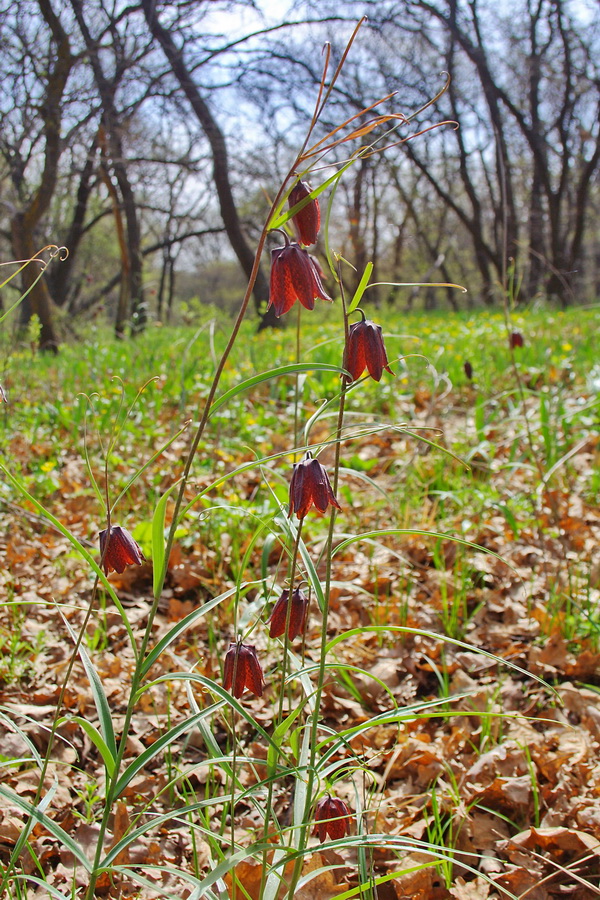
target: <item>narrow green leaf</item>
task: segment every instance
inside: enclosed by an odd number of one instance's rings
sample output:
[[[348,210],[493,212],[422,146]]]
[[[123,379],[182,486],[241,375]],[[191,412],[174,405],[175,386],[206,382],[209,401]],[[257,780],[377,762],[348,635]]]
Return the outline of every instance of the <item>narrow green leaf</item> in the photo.
[[[167,502],[172,492],[180,483],[182,479],[178,479],[162,496],[156,506],[152,521],[152,552],[153,574],[153,597],[157,599],[164,583],[165,549],[165,537],[164,533]]]
[[[32,755],[39,768],[42,768],[43,763],[40,755],[34,743],[26,732],[17,725],[10,717],[0,710],[0,720],[4,721],[9,729],[14,730],[28,747]],[[34,720],[27,716],[25,716],[28,720],[33,722]],[[36,731],[40,724],[36,722]]]
[[[63,848],[70,850],[75,857],[83,865],[87,872],[91,872],[92,868],[91,864],[80,845],[71,838],[69,834],[65,831],[53,820],[42,811],[39,807],[35,807],[5,786],[0,785],[0,796],[4,797],[10,804],[18,807],[22,810],[34,820],[38,822],[59,840]]]
[[[111,506],[111,511],[115,509],[117,505],[133,484],[172,444],[175,441],[186,431],[189,426],[189,422],[187,422],[177,431],[140,467],[136,470],[128,480],[124,487]]]
[[[363,274],[348,308],[348,314],[352,313],[359,305],[366,289],[374,267],[373,262],[369,261],[366,265]]]
[[[107,750],[113,759],[113,771],[117,753],[117,748],[110,707],[99,675],[94,667],[88,654],[81,642],[78,651],[90,683],[95,704],[100,723],[100,731]],[[63,620],[75,644],[77,637],[66,617],[63,616]]]
[[[13,876],[15,880],[21,880],[25,882],[30,882],[38,885],[42,887],[44,891],[47,891],[50,896],[57,898],[57,900],[72,900],[72,895],[71,893],[67,896],[45,880],[33,875],[24,875],[16,872]]]
[[[305,818],[307,811],[308,786],[306,772],[310,758],[311,740],[311,727],[307,725],[304,731],[301,753],[298,762],[298,773],[295,780],[295,786],[293,806],[293,820],[296,845],[298,846],[300,841]]]
[[[0,317],[0,324],[16,309],[34,288],[43,276],[46,266],[45,264],[33,282],[18,298]],[[13,273],[0,287],[1,288],[22,271],[27,263],[18,270],[19,271]],[[34,262],[31,260],[27,262]]]
[[[200,713],[185,720],[170,729],[160,737],[136,758],[125,770],[117,782],[114,793],[114,798],[117,799],[135,776],[146,764],[180,736],[193,728],[197,722],[203,717],[208,714],[208,710],[205,710]]]
[[[280,210],[286,202],[293,185],[282,199],[280,207],[275,213],[268,226],[269,230],[281,228],[312,199],[315,199],[332,184],[339,180],[342,175],[352,164],[352,160],[337,171],[318,187],[312,190],[309,196],[300,201],[293,207],[283,212]]]
[[[160,737],[127,767],[121,776],[115,788],[115,798],[116,800],[134,777],[148,762],[180,736],[193,728],[203,719],[213,714],[214,709],[212,706],[181,722]],[[208,678],[197,673],[173,673],[157,679],[154,683],[171,680],[188,680],[196,682],[218,696],[241,715],[269,744],[273,743],[272,738],[245,708],[226,690]]]
[[[200,618],[205,615],[226,599],[236,593],[238,587],[234,587],[194,610],[172,627],[155,646],[145,659],[141,667],[141,673],[142,677],[146,675],[148,671],[168,646],[171,644]],[[241,585],[242,589],[256,583],[256,581],[246,584]]]
[[[67,716],[61,718],[57,723],[57,725],[67,722],[72,722],[80,726],[85,732],[101,754],[103,760],[109,777],[112,777],[115,767],[115,759],[102,736],[96,727],[85,718],[78,716]]]
[[[277,758],[279,754],[282,742],[288,731],[302,711],[304,705],[300,704],[277,726],[273,733],[273,743],[268,747],[267,762],[267,770],[270,775],[274,774],[276,767]]]
[[[443,635],[425,630],[403,626],[390,625],[375,626],[367,625],[347,631],[333,638],[327,645],[325,652],[329,653],[338,643],[351,637],[369,632],[380,633],[387,632],[418,635],[454,645],[461,648],[481,655],[492,660],[499,665],[506,666],[519,673],[528,679],[532,679],[557,696],[557,691],[541,678],[506,659],[497,656],[477,646]],[[352,541],[345,541],[346,545]]]
[[[272,868],[273,866],[277,866],[278,862],[286,855],[284,850],[276,847],[274,851],[271,865],[271,870],[268,875],[265,886],[265,889],[262,896],[262,900],[276,900],[280,895],[283,879],[283,874],[278,872],[276,868]]]
[[[279,377],[301,373],[316,372],[330,372],[338,374],[342,374],[344,370],[338,366],[318,363],[304,364],[297,363],[284,365],[258,374],[235,386],[219,397],[213,404],[210,411],[210,418],[214,415],[217,410],[235,396],[263,382]]]
[[[487,548],[469,541],[447,533],[441,533],[415,529],[383,529],[352,536],[343,541],[334,548],[333,555],[343,551],[352,544],[361,541],[389,535],[420,535],[441,540],[448,540],[494,557],[503,563],[514,572],[516,571],[502,556]]]

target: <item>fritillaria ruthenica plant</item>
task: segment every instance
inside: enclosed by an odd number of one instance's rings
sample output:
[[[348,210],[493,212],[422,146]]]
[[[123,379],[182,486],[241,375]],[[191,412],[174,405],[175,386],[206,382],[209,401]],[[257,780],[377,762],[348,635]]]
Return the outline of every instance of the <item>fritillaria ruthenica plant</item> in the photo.
[[[120,526],[112,526],[99,533],[99,541],[102,564],[106,575],[112,571],[122,574],[128,565],[141,565],[145,559],[140,547],[127,530]]]
[[[140,774],[154,752],[164,751],[194,727],[199,727],[209,769],[213,757],[221,758],[207,782],[215,786],[217,794],[190,809],[176,808],[181,823],[203,810],[223,809],[222,777],[229,779],[232,799],[217,828],[202,826],[219,859],[218,871],[227,872],[221,843],[229,815],[232,855],[231,872],[233,895],[236,891],[235,861],[244,857],[236,837],[235,816],[238,793],[245,793],[245,805],[264,815],[263,851],[263,883],[274,877],[279,883],[267,889],[270,897],[295,897],[313,828],[319,840],[343,838],[349,833],[351,821],[349,806],[328,794],[317,801],[325,783],[332,784],[343,761],[343,745],[338,756],[328,752],[326,768],[320,766],[321,701],[327,673],[328,612],[332,579],[334,523],[341,506],[337,499],[346,394],[365,371],[378,382],[385,370],[392,375],[379,326],[362,316],[362,321],[350,326],[339,257],[336,265],[328,252],[329,276],[340,302],[344,338],[339,341],[339,364],[314,366],[341,375],[337,422],[330,442],[333,446],[332,482],[317,456],[323,447],[310,445],[290,477],[288,517],[279,509],[270,527],[280,540],[289,564],[288,588],[280,593],[267,624],[270,639],[284,636],[278,710],[271,737],[266,730],[267,715],[258,722],[247,707],[249,694],[277,705],[277,680],[270,670],[265,679],[256,646],[247,639],[262,621],[255,605],[238,623],[238,607],[243,591],[238,582],[232,632],[241,638],[230,644],[224,658],[222,688],[201,671],[181,673],[190,686],[189,701],[193,711],[188,722],[175,724],[133,761],[128,757],[137,705],[149,685],[149,673],[167,647],[178,647],[184,631],[206,614],[202,606],[155,639],[154,627],[177,530],[207,489],[190,501],[194,461],[216,404],[220,379],[246,314],[269,233],[293,226],[298,240],[291,241],[284,229],[284,245],[271,250],[270,304],[281,318],[297,303],[310,312],[318,299],[333,301],[324,286],[322,269],[305,248],[317,244],[321,222],[319,203],[304,177],[334,148],[355,139],[360,146],[352,160],[377,150],[367,146],[368,134],[378,128],[389,131],[405,120],[396,115],[373,113],[381,101],[352,115],[346,122],[317,140],[314,133],[356,35],[357,27],[332,77],[327,81],[331,49],[326,48],[324,72],[307,138],[279,188],[258,243],[254,268],[227,343],[202,406],[194,418],[197,423],[179,478],[158,501],[152,523],[153,597],[141,639],[133,632],[107,574],[145,561],[141,549],[126,529],[111,524],[112,507],[108,501],[108,461],[105,467],[107,528],[100,532],[100,566],[68,530],[69,539],[94,570],[97,580],[59,701],[38,790],[31,807],[22,807],[33,822],[50,823],[41,806],[44,780],[70,674],[79,652],[93,684],[98,724],[86,722],[85,728],[105,762],[104,798],[97,829],[97,845],[92,857],[82,855],[89,875],[81,900],[91,900],[108,887],[103,883],[116,859],[124,859],[130,843],[148,827],[145,823],[123,825],[120,837],[109,833],[115,826],[115,804],[127,804],[132,780]],[[91,675],[91,663],[81,647],[101,583],[122,615],[136,661],[131,670],[128,700],[115,729],[99,674]],[[262,735],[268,745],[269,759],[252,769],[252,778],[261,779],[263,767],[269,776],[257,785],[256,800],[237,775],[237,729],[234,714],[231,727],[233,754],[228,756],[211,729],[211,722],[228,702],[236,716],[243,710],[253,733]],[[307,661],[293,654],[288,644],[306,631],[308,599],[298,587],[296,573],[314,587],[318,602],[320,644],[315,659]],[[330,510],[328,533],[318,560],[311,561],[311,544],[303,544],[302,531],[313,508],[320,516]],[[207,899],[226,895],[221,875],[195,873],[193,894]],[[288,835],[272,800],[288,794],[294,783],[294,823]],[[15,845],[7,871],[14,871],[29,835],[28,825]],[[301,684],[305,697],[292,711],[294,684]],[[215,704],[197,700],[193,688],[205,695],[216,694]],[[286,869],[279,865],[284,846],[292,848]],[[209,610],[233,592],[228,592],[204,604]],[[117,866],[132,879],[137,878],[135,867]],[[288,732],[294,727],[294,748],[285,748]],[[155,683],[171,679],[169,671]],[[289,446],[290,456],[299,451]]]
[[[299,242],[307,246],[316,244],[320,226],[320,206],[317,198],[312,198],[293,216],[292,220]],[[288,202],[290,209],[310,197],[311,189],[307,182],[299,181],[292,189],[289,195]]]
[[[325,291],[316,264],[306,250],[297,243],[291,243],[284,233],[285,245],[271,250],[270,296],[269,305],[273,307],[278,318],[290,310],[297,300],[308,310],[314,309],[316,299],[333,300]]]
[[[312,457],[312,453],[308,450],[305,457],[300,463],[294,465],[289,490],[289,516],[295,513],[298,519],[303,519],[307,514],[310,508],[314,506],[319,513],[324,514],[330,504],[339,510],[341,509],[332,489],[326,470],[318,460]]]
[[[315,809],[314,819],[315,825],[313,833],[323,843],[329,837],[334,840],[340,839],[349,833],[352,823],[352,819],[348,805],[339,798],[328,795],[319,800]]]
[[[362,314],[362,320],[350,326],[344,354],[344,368],[351,374],[351,381],[357,380],[366,369],[371,377],[376,381],[380,381],[384,369],[394,375],[389,365],[382,335],[382,328],[366,318],[362,310],[356,310]]]
[[[226,655],[224,665],[224,686],[226,690],[231,690],[235,699],[240,698],[246,689],[257,696],[262,696],[265,685],[261,666],[254,646],[239,642],[235,643],[232,642]]]
[[[300,588],[296,588],[290,595],[290,589],[284,589],[275,604],[268,620],[270,638],[282,637],[286,631],[286,622],[288,639],[292,641],[304,632],[308,610],[308,597]]]

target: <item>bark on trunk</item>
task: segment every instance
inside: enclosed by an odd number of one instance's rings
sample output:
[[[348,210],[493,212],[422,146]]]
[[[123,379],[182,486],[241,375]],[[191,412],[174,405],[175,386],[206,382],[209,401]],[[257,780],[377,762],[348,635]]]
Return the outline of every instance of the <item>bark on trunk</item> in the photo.
[[[143,294],[143,269],[140,232],[135,197],[127,172],[120,133],[121,123],[114,99],[116,87],[116,80],[111,81],[105,76],[98,51],[98,46],[88,28],[84,17],[82,0],[71,0],[71,4],[86,46],[102,105],[102,126],[105,136],[105,153],[110,159],[111,167],[119,188],[121,205],[125,216],[128,268],[123,273],[123,279],[127,281],[127,291],[131,308],[132,333],[137,333],[145,327],[147,318]],[[121,322],[117,322],[116,329],[118,335],[123,330]]]
[[[159,23],[154,0],[142,0],[142,6],[148,26],[153,36],[159,43],[179,84],[192,108],[209,142],[213,164],[213,178],[218,197],[221,215],[229,242],[247,278],[249,278],[254,264],[254,253],[247,241],[242,229],[234,199],[229,176],[229,165],[225,138],[206,102],[201,95],[183,58],[182,50],[177,47],[171,33]],[[269,286],[263,270],[259,269],[253,293],[254,300],[257,311],[261,317],[259,329],[280,325],[279,320],[275,317],[273,308],[267,310],[269,295]]]
[[[16,259],[31,259],[40,248],[35,246],[35,235],[37,227],[50,205],[55,190],[61,149],[61,107],[63,94],[73,63],[68,37],[48,0],[38,0],[40,11],[51,32],[57,48],[54,63],[47,77],[47,84],[42,106],[44,124],[45,144],[43,168],[39,187],[26,207],[16,212],[11,218],[11,239]],[[52,320],[52,304],[47,285],[42,277],[32,288],[39,271],[36,263],[25,267],[22,274],[22,286],[24,291],[31,289],[28,295],[26,310],[38,316],[41,326],[40,349],[58,351],[58,340]]]

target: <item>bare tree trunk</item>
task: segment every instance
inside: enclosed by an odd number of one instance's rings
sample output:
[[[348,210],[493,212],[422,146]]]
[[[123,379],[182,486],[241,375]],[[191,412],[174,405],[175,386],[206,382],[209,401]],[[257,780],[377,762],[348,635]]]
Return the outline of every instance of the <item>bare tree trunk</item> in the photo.
[[[56,46],[56,58],[52,69],[47,75],[47,85],[42,105],[45,137],[45,148],[42,174],[38,189],[26,207],[14,213],[11,220],[11,237],[14,253],[18,259],[31,259],[40,248],[35,246],[35,231],[43,216],[49,207],[55,190],[61,147],[61,108],[62,98],[73,63],[68,37],[48,0],[38,0],[40,10],[52,33]],[[23,270],[22,283],[24,291],[31,288],[27,298],[27,311],[38,316],[41,325],[40,348],[57,352],[58,342],[52,319],[52,304],[47,285],[42,277],[32,289],[32,285],[39,272],[32,263]]]
[[[177,47],[171,33],[159,23],[154,0],[142,0],[141,4],[151,33],[160,44],[171,67],[172,71],[192,108],[210,144],[213,166],[213,177],[219,201],[220,210],[226,233],[232,248],[245,274],[249,279],[254,263],[254,253],[248,243],[242,229],[233,196],[229,175],[229,165],[225,138],[206,102],[201,95],[184,60],[182,50]],[[273,308],[266,310],[269,297],[269,286],[263,270],[259,269],[253,294],[256,308],[261,318],[260,328],[280,325],[279,320],[275,317]]]
[[[68,231],[61,242],[69,249],[69,256],[58,266],[54,267],[48,277],[48,284],[51,295],[57,306],[62,307],[70,304],[74,297],[71,283],[74,264],[76,259],[76,253],[84,233],[84,223],[93,182],[92,177],[94,173],[95,162],[97,151],[97,143],[94,139],[79,179],[74,212]]]
[[[41,328],[39,342],[40,350],[58,353],[58,340],[54,327],[52,317],[52,302],[47,285],[43,277],[32,287],[35,280],[39,274],[39,265],[32,263],[23,269],[21,280],[23,292],[31,289],[22,305],[22,311],[21,322],[27,322],[33,314],[39,318]],[[18,212],[14,215],[11,222],[11,236],[13,251],[18,259],[26,260],[32,258],[40,248],[35,246],[25,213]]]
[[[114,100],[116,84],[109,81],[104,74],[97,45],[88,28],[83,13],[83,0],[71,0],[72,7],[84,40],[102,104],[103,125],[106,137],[106,149],[119,189],[123,211],[125,216],[127,244],[127,270],[123,272],[123,278],[127,280],[131,311],[132,333],[136,333],[144,328],[146,323],[146,313],[143,294],[143,270],[140,231],[135,198],[124,160],[122,141],[120,135],[120,123]],[[117,333],[122,332],[122,324],[117,321],[116,328]]]

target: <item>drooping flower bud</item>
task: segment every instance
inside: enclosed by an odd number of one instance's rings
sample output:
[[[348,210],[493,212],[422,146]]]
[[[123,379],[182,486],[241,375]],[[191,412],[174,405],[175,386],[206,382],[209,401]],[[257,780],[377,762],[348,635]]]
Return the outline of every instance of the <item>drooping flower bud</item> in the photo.
[[[348,805],[340,799],[326,794],[317,804],[315,811],[315,826],[313,834],[318,836],[321,844],[328,836],[334,840],[343,838],[350,830],[352,819]]]
[[[108,528],[99,533],[100,551],[104,570],[106,575],[113,570],[120,574],[130,565],[141,565],[145,559],[140,547],[127,530],[119,526],[111,526],[107,545]]]
[[[373,379],[380,382],[384,367],[390,374],[394,374],[389,365],[383,340],[381,327],[366,318],[362,310],[357,310],[364,316],[361,321],[350,326],[344,357],[343,366],[351,375],[351,381],[357,380],[362,374],[366,368]]]
[[[287,588],[283,590],[272,611],[268,621],[270,625],[269,635],[272,639],[284,634],[289,611],[288,637],[290,641],[294,639],[304,631],[308,609],[308,599],[302,590],[296,588],[292,593],[290,602],[290,592]]]
[[[465,375],[470,382],[473,377],[473,368],[471,362],[467,360],[464,363],[463,367]]]
[[[299,519],[304,518],[312,505],[322,514],[326,511],[329,503],[338,509],[342,509],[333,493],[326,471],[319,461],[313,458],[310,450],[299,464],[295,464],[289,490],[289,517],[295,511]]]
[[[257,696],[262,696],[265,684],[262,670],[254,645],[247,645],[240,642],[236,643],[231,642],[226,656],[224,666],[224,689],[232,691],[234,698],[239,699],[246,688]]]
[[[524,339],[522,334],[517,331],[512,331],[509,338],[509,343],[511,350],[517,347],[522,348],[524,345]]]
[[[305,245],[311,245],[316,243],[320,225],[320,208],[317,198],[310,201],[298,212],[294,215],[292,220],[300,242]],[[311,189],[307,182],[299,181],[292,189],[289,195],[289,208],[291,208],[311,194]]]
[[[290,243],[286,236],[286,246],[271,250],[272,259],[270,281],[270,294],[269,305],[274,307],[276,316],[279,317],[288,311],[298,299],[305,308],[310,310],[314,308],[316,298],[332,301],[325,291],[316,267],[308,252],[296,243]]]

